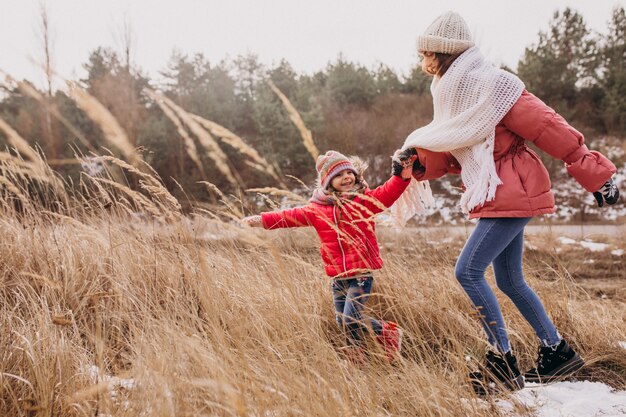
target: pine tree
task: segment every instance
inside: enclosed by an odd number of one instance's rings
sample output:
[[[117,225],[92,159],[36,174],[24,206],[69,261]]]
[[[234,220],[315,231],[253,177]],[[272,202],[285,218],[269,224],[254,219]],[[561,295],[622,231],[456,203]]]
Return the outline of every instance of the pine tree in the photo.
[[[538,96],[568,119],[577,116],[586,117],[576,112],[576,105],[582,89],[592,88],[595,82],[596,50],[596,41],[591,35],[581,15],[567,7],[563,12],[556,11],[553,16],[548,31],[539,33],[539,43],[526,48],[524,56],[518,65],[518,75],[526,84],[527,89]]]
[[[608,28],[608,33],[603,42],[600,53],[601,59],[601,77],[600,82],[604,95],[601,105],[602,116],[606,129],[609,133],[621,136],[626,136],[626,13],[623,7],[614,9]]]

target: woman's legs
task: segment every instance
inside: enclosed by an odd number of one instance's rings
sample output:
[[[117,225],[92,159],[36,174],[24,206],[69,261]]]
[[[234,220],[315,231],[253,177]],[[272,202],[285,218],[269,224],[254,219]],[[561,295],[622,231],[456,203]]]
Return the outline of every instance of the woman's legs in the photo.
[[[507,352],[511,349],[500,307],[493,291],[487,283],[484,274],[487,268],[509,245],[523,230],[531,218],[481,218],[465,245],[457,261],[455,272],[457,279],[470,298],[475,307],[479,310],[481,322],[491,345],[495,346],[500,352]]]
[[[345,333],[347,337],[348,345],[359,344],[370,325],[376,335],[380,335],[382,331],[382,324],[378,321],[361,313],[362,312],[371,292],[373,281],[373,277],[365,277],[342,280],[335,280],[332,285],[334,302],[336,313],[337,322]]]
[[[524,317],[532,327],[540,340],[543,346],[552,346],[556,345],[560,342],[561,338],[555,326],[548,316],[542,303],[536,294],[527,284],[524,278],[522,270],[522,257],[523,251],[524,231],[522,230],[500,254],[494,259],[493,264],[494,271],[498,288],[504,292],[513,302]]]

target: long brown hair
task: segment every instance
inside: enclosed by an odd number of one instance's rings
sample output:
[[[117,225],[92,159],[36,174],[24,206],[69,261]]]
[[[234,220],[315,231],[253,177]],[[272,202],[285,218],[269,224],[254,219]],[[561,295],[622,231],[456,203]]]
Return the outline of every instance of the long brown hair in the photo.
[[[435,53],[435,58],[438,65],[437,71],[436,71],[435,75],[442,77],[457,58],[461,55],[460,53],[454,54]]]

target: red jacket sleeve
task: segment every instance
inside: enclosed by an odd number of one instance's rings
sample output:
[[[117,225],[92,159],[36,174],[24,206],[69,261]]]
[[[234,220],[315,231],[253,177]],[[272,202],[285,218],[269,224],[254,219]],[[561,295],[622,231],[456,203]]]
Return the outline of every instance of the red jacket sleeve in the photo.
[[[550,155],[565,162],[568,173],[588,191],[593,192],[598,190],[616,171],[614,164],[598,152],[589,150],[584,143],[583,135],[567,123],[565,119],[531,93],[524,91],[522,95],[503,119],[502,122],[506,128],[526,140],[533,142],[536,146]]]
[[[461,167],[457,160],[448,152],[436,152],[418,148],[416,148],[420,164],[426,169],[423,171],[414,171],[413,176],[418,181],[428,180],[440,178],[448,173],[457,174],[461,173]]]
[[[265,229],[290,228],[312,226],[307,216],[309,210],[309,206],[304,206],[285,210],[261,213],[262,224]]]
[[[374,214],[379,213],[393,204],[397,200],[407,187],[411,181],[405,180],[398,176],[393,176],[382,185],[372,190],[366,190],[363,196],[360,203],[365,208]]]

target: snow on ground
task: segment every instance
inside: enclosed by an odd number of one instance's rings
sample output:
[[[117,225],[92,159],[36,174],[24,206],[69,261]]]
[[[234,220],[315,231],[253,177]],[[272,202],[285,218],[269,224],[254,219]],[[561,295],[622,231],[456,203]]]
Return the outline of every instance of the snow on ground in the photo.
[[[593,252],[601,252],[607,250],[612,245],[604,243],[594,242],[589,239],[578,241],[561,235],[558,239],[559,242],[564,245],[578,245]],[[623,254],[623,250],[614,250],[610,253],[617,256],[621,256]]]
[[[95,365],[82,366],[83,372],[89,377],[94,384],[101,383],[106,383],[108,387],[106,387],[111,399],[116,400],[120,389],[128,390],[132,390],[136,384],[134,379],[130,378],[121,378],[101,372],[99,367]]]
[[[604,243],[600,243],[589,241],[580,241],[579,243],[581,246],[594,252],[601,251],[605,251],[610,245]]]
[[[519,416],[515,407],[514,403],[519,403],[527,409],[532,409],[537,417],[594,417],[598,416],[607,417],[626,416],[626,391],[617,391],[602,383],[589,381],[569,382],[564,381],[547,385],[527,384],[526,388],[513,394],[510,400],[499,400],[497,404],[505,414],[512,417]]]
[[[561,244],[569,245],[570,244],[575,244],[578,242],[575,240],[567,237],[561,236],[557,239],[559,240]]]

